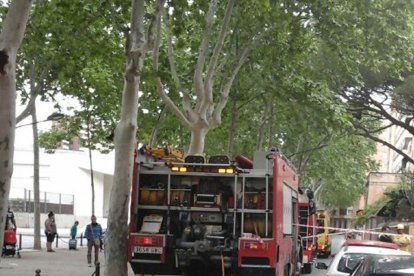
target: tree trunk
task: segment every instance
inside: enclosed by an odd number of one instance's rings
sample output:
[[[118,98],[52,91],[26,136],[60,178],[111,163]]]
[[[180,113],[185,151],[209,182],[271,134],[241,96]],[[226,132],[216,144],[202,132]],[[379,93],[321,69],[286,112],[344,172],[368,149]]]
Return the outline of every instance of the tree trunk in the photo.
[[[34,249],[41,250],[40,223],[40,186],[39,171],[40,165],[39,146],[39,142],[37,122],[36,105],[34,102],[33,107],[31,114],[32,116],[33,143],[34,163],[34,176],[33,180],[34,202]]]
[[[92,215],[96,215],[95,212],[95,191],[94,180],[93,165],[92,152],[91,148],[90,131],[90,121],[88,118],[87,127],[87,134],[88,148],[89,156],[90,174],[91,187],[92,197],[92,204],[91,209]]]
[[[1,93],[0,108],[0,201],[0,248],[3,248],[3,242],[5,223],[5,218],[7,211],[8,199],[10,190],[10,186],[13,169],[14,146],[15,136],[16,112],[16,77],[15,73],[16,63],[16,55],[24,34],[32,2],[31,0],[16,0],[11,2],[5,19],[2,23],[2,31],[0,35],[0,89]]]
[[[165,116],[166,114],[166,109],[165,105],[164,105],[161,110],[156,122],[151,132],[151,133],[148,145],[151,147],[156,147],[156,143],[159,130],[160,122]]]
[[[267,124],[268,118],[268,110],[269,105],[268,103],[263,111],[263,113],[261,123],[259,127],[256,139],[256,144],[255,149],[257,150],[261,150],[263,145],[264,140],[265,128]]]
[[[115,130],[115,159],[114,178],[111,192],[106,235],[107,243],[105,250],[106,254],[106,264],[104,272],[104,276],[123,276],[127,275],[127,263],[128,211],[130,196],[130,191],[132,180],[134,150],[136,145],[137,116],[138,104],[138,93],[140,81],[140,74],[142,71],[146,49],[147,45],[143,29],[144,7],[144,0],[136,0],[132,2],[131,27],[130,39],[132,44],[127,51],[128,58],[124,82],[124,89],[122,98],[121,113],[121,118]]]
[[[204,152],[205,138],[209,130],[207,127],[203,128],[203,127],[198,127],[191,129],[191,137],[189,149],[187,155],[190,155],[203,154]]]
[[[274,107],[273,109],[273,104],[270,104],[270,113],[268,121],[269,130],[268,145],[269,150],[275,146],[273,142],[274,132],[274,120],[273,113]]]
[[[237,99],[238,91],[236,88],[236,92],[234,96],[233,98],[232,96],[232,107],[230,123],[229,130],[228,146],[227,150],[227,154],[231,160],[232,160],[234,152],[234,148],[235,140],[234,142],[236,132],[237,114],[238,109],[237,108]]]

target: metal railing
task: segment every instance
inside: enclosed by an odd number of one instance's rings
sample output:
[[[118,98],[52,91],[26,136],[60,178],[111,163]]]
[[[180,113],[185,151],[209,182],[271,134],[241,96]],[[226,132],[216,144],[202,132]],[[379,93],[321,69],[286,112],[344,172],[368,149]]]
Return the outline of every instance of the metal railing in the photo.
[[[17,246],[19,250],[33,248],[33,240],[29,241],[28,240],[29,237],[34,237],[34,234],[22,233],[18,233],[16,234],[18,242]],[[59,236],[61,235],[56,235],[54,243],[56,248],[59,248],[59,242],[64,244],[68,244],[71,237],[69,235],[65,235]],[[75,239],[79,240],[80,245],[78,246],[87,246],[87,242],[85,236],[84,238],[83,233],[81,233],[81,235]],[[41,235],[41,240],[42,242],[46,242],[46,237],[45,235]]]
[[[68,194],[45,192],[40,192],[40,197],[39,201],[40,205],[40,213],[47,213],[51,211],[58,214],[74,214],[74,194]],[[14,212],[23,212],[34,213],[34,192],[31,190],[23,188],[11,188],[9,198],[9,205]]]

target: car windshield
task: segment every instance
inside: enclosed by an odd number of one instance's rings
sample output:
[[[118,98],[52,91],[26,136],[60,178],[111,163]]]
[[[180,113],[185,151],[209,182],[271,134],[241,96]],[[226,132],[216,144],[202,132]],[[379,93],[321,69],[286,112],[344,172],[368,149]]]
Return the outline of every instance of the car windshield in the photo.
[[[414,271],[414,257],[412,256],[382,256],[377,259],[375,267],[375,273],[376,275],[395,274],[408,274],[413,275]]]
[[[340,272],[349,273],[354,270],[354,269],[362,259],[368,255],[370,254],[362,253],[345,253],[341,258],[338,264],[337,270]]]

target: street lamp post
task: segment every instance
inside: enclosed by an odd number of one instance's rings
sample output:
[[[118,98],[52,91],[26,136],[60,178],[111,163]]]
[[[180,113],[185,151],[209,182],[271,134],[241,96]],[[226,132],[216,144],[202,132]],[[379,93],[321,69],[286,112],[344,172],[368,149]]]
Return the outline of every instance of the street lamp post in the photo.
[[[34,249],[41,249],[40,226],[40,190],[39,185],[40,187],[39,172],[39,165],[40,165],[38,132],[37,124],[42,122],[51,121],[57,121],[63,118],[65,115],[56,112],[48,116],[45,120],[37,121],[36,108],[34,105],[32,113],[32,123],[21,125],[15,127],[17,128],[25,126],[32,125],[33,133],[33,147],[34,159],[33,163],[34,173],[33,181],[34,203],[33,213],[34,215]]]
[[[55,112],[50,115],[44,120],[38,121],[33,121],[33,119],[32,119],[32,123],[24,124],[16,126],[16,129],[21,127],[33,125],[37,125],[39,123],[50,121],[58,121],[63,118],[64,118],[64,114],[59,113]],[[33,114],[35,114],[35,112],[33,112],[32,117],[33,118]],[[34,116],[35,118],[36,116],[36,115]]]

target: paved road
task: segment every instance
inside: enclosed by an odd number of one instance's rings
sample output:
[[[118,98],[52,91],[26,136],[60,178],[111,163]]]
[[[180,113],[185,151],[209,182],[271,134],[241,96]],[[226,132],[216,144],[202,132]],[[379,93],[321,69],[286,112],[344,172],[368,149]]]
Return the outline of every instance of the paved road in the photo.
[[[35,275],[36,269],[41,269],[41,276],[74,276],[78,275],[87,276],[92,275],[96,271],[94,267],[88,267],[86,260],[86,249],[83,245],[78,251],[68,250],[67,243],[68,238],[64,237],[58,239],[58,246],[55,253],[47,253],[44,248],[42,251],[35,251],[27,248],[33,247],[33,236],[28,236],[33,231],[27,228],[27,231],[21,231],[22,237],[22,244],[21,259],[8,257],[0,259],[0,276],[26,276]],[[332,253],[337,253],[344,240],[343,235],[332,235]],[[321,276],[326,274],[326,270],[321,270],[313,268],[311,276]],[[102,263],[101,276],[104,270],[105,262],[103,253],[100,253],[100,259]],[[329,265],[331,258],[327,259],[317,259],[316,262],[323,262]],[[128,264],[128,276],[134,275]],[[42,246],[44,247],[44,241],[42,236]],[[60,232],[64,234],[66,230]],[[55,249],[56,244],[52,245]]]
[[[313,276],[322,276],[326,275],[327,270],[315,269],[317,268],[313,267],[312,272],[313,273],[307,275]],[[332,258],[327,258],[329,259],[316,259],[315,262],[322,262],[328,265],[329,265],[330,261],[331,263]],[[301,274],[305,276],[306,276],[306,274]]]
[[[336,254],[339,251],[342,244],[345,240],[344,235],[331,235],[332,239],[331,250],[332,254]],[[326,270],[317,269],[314,267],[313,266],[312,273],[308,275],[313,276],[321,276],[326,275]],[[315,262],[323,262],[328,265],[329,265],[332,259],[333,258],[330,258],[326,259],[316,259]]]
[[[36,268],[41,270],[41,276],[91,276],[95,271],[95,267],[88,267],[86,258],[87,248],[83,247],[76,251],[60,248],[56,249],[56,252],[50,253],[45,250],[22,250],[20,253],[22,258],[10,257],[1,258],[0,263],[0,276],[30,276],[35,275]],[[104,265],[105,267],[104,253],[101,251],[100,256],[101,266],[100,275],[103,275]],[[128,276],[134,275],[128,264]]]

